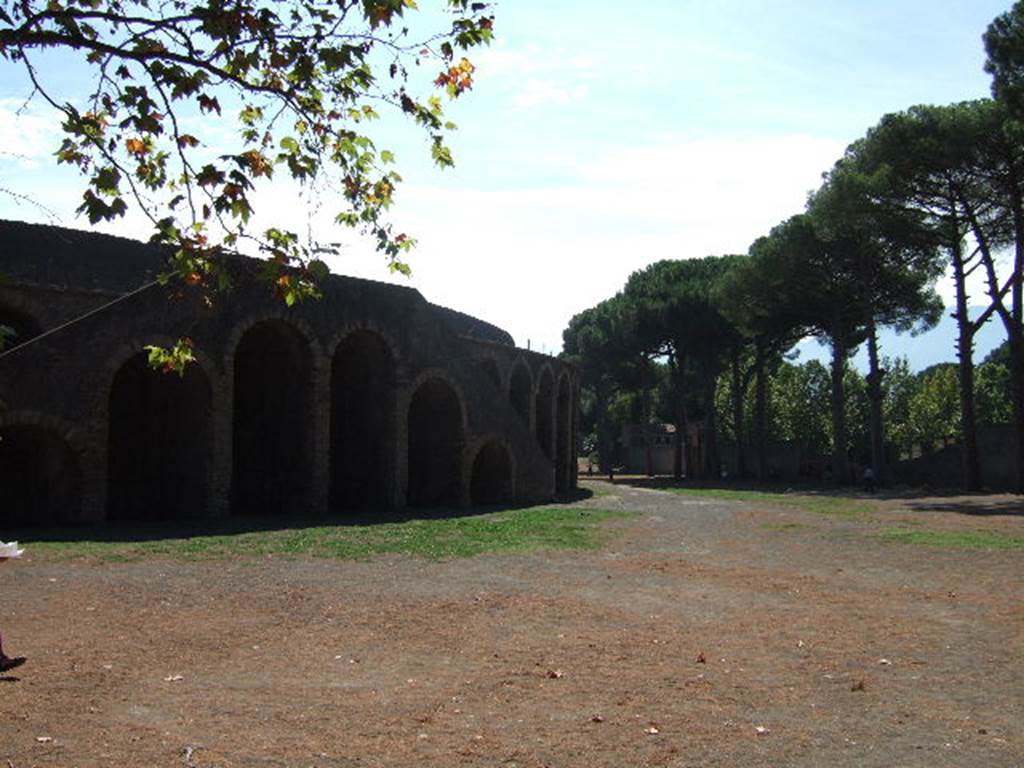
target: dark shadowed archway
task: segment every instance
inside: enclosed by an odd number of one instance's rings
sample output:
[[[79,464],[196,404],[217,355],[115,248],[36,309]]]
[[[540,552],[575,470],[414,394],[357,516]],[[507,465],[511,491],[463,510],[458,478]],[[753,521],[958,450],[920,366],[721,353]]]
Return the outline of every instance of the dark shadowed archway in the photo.
[[[0,428],[0,525],[0,529],[17,526],[51,525],[75,520],[80,510],[80,470],[74,454],[65,441],[45,428],[27,425],[13,425]]]
[[[113,381],[110,393],[107,462],[107,517],[113,520],[161,520],[200,516],[206,513],[212,445],[211,411],[212,390],[205,372],[199,364],[188,365],[183,376],[152,370],[143,352],[130,358],[119,370]]]
[[[408,494],[407,501],[410,506],[439,506],[458,504],[461,494],[461,453],[463,442],[462,413],[458,396],[452,386],[442,379],[435,377],[422,383],[416,390],[410,403],[408,419]]]
[[[532,394],[532,381],[526,365],[521,362],[514,367],[510,380],[509,395],[510,402],[513,408],[519,415],[525,425],[529,428],[530,420],[530,409]]]
[[[12,349],[30,340],[42,332],[41,324],[34,318],[27,313],[0,304],[0,352]]]
[[[492,358],[484,358],[478,362],[478,367],[491,382],[500,390],[501,384],[501,374],[497,362]]]
[[[478,451],[472,467],[470,492],[472,503],[480,505],[505,503],[513,500],[513,487],[512,464],[506,447],[499,442],[489,442]]]
[[[552,434],[554,415],[554,387],[552,374],[549,368],[544,368],[540,377],[537,390],[535,416],[536,420],[535,429],[536,438],[545,456],[549,459],[553,458]]]
[[[330,502],[332,509],[363,509],[388,506],[393,450],[392,426],[394,406],[393,363],[390,349],[378,335],[369,331],[357,331],[347,336],[338,346],[333,357],[331,379],[330,468]]]
[[[568,377],[562,376],[559,381],[557,400],[555,469],[556,473],[556,492],[562,494],[569,490],[571,477],[570,451],[571,433],[571,393]]]
[[[233,461],[231,507],[233,514],[274,514],[307,512],[312,480],[312,355],[306,339],[292,326],[280,320],[258,322],[243,335],[237,346],[234,359]]]

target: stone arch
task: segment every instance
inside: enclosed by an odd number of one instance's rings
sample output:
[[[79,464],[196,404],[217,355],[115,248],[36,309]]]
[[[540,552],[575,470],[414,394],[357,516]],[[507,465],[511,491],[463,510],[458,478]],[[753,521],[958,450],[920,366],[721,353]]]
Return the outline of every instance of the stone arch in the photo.
[[[32,314],[5,301],[0,301],[0,326],[10,329],[11,335],[8,336],[6,330],[0,340],[0,352],[8,351],[24,343],[41,334],[43,330],[43,326]]]
[[[569,490],[571,479],[571,463],[572,397],[570,379],[567,373],[563,372],[559,377],[556,402],[555,445],[555,463],[556,493],[564,494]]]
[[[251,323],[239,336],[232,355],[233,397],[231,509],[233,514],[275,514],[299,512],[308,508],[312,490],[315,361],[313,344],[309,336],[291,322],[275,317]]]
[[[553,436],[552,432],[554,424],[554,385],[553,374],[550,366],[546,363],[542,368],[538,377],[535,395],[535,436],[545,456],[549,459],[553,459]]]
[[[469,483],[471,504],[483,505],[507,503],[515,498],[515,464],[514,459],[504,440],[492,437],[483,442],[478,449],[472,462]]]
[[[367,320],[359,322],[359,324],[348,324],[342,327],[325,341],[325,349],[329,354],[331,350],[337,351],[338,346],[342,343],[351,335],[357,333],[372,333],[382,344],[386,346],[391,358],[394,369],[395,380],[397,381],[405,375],[404,362],[408,356],[404,348],[389,331],[387,327]]]
[[[55,420],[38,414],[9,413],[0,418],[0,487],[4,496],[0,507],[0,528],[60,524],[80,519],[82,478],[78,454],[69,437],[69,430],[60,428]]]
[[[107,517],[113,520],[149,520],[193,517],[205,514],[209,495],[213,439],[212,415],[213,391],[207,372],[199,362],[188,365],[182,376],[156,371],[149,367],[146,352],[136,352],[120,365],[109,386],[107,414]]]
[[[465,407],[459,392],[446,377],[436,375],[421,379],[415,388],[409,402],[407,428],[408,444],[408,486],[407,503],[411,506],[440,506],[458,504],[462,497],[462,477],[461,464],[465,427]]]
[[[477,361],[477,368],[484,374],[485,378],[492,382],[500,392],[502,379],[500,369],[497,361],[492,357],[484,357]]]
[[[521,358],[513,366],[509,379],[509,401],[513,408],[523,421],[524,425],[529,429],[530,423],[531,405],[533,389],[533,383],[529,368]]]
[[[329,500],[332,509],[359,509],[387,506],[390,501],[391,478],[393,473],[393,433],[395,398],[395,361],[391,346],[374,330],[357,330],[345,335],[335,348],[331,370],[330,459],[330,483]]]

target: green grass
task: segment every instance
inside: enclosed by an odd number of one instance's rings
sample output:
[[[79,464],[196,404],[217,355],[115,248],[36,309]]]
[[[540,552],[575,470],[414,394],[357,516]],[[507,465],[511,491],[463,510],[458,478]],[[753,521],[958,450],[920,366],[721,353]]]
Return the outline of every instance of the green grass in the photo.
[[[585,490],[591,493],[593,498],[601,498],[612,497],[617,495],[612,489],[608,488],[606,484],[598,482],[596,483],[588,483],[584,486],[580,486]],[[580,477],[581,481],[586,480],[586,477]]]
[[[879,538],[893,542],[959,549],[1006,550],[1024,550],[1024,537],[987,532],[943,532],[919,530],[892,529],[879,534]]]
[[[837,496],[788,493],[706,488],[667,488],[672,492],[687,496],[764,503],[787,507],[811,513],[856,517],[877,511],[875,507],[863,500]]]
[[[766,523],[761,526],[765,529],[776,531],[782,531],[798,529],[805,529],[811,527],[807,525],[799,523]]]
[[[28,542],[30,555],[47,561],[86,558],[108,561],[129,561],[150,558],[164,558],[185,560],[275,556],[304,556],[343,559],[359,559],[387,553],[407,555],[434,560],[464,557],[490,552],[506,552],[545,549],[566,550],[598,548],[606,541],[609,531],[597,524],[604,520],[625,515],[618,512],[538,507],[509,510],[489,514],[447,518],[432,518],[361,525],[321,525],[239,533],[222,533],[184,537],[169,527],[154,528],[145,536],[133,535],[131,541],[81,540],[80,535],[63,540]],[[117,537],[117,528],[105,533]]]

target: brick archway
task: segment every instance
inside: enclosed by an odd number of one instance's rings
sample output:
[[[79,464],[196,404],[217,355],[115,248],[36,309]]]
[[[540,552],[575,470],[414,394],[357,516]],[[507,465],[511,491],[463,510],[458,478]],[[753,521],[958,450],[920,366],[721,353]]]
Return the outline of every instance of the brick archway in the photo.
[[[206,513],[210,482],[209,469],[212,458],[212,385],[205,369],[198,363],[188,365],[182,377],[151,370],[145,352],[138,352],[123,362],[112,380],[109,392],[107,448],[107,517],[114,520],[167,519],[200,516]]]
[[[416,387],[410,400],[407,425],[408,447],[408,490],[407,503],[411,506],[433,506],[454,505],[462,502],[462,479],[461,462],[464,439],[464,407],[457,391],[444,377],[431,377],[424,380]]]
[[[364,509],[389,506],[391,501],[390,490],[393,475],[395,387],[395,362],[390,345],[375,331],[358,330],[346,335],[337,345],[332,359],[331,374],[330,456],[330,483],[329,502],[332,509]]]
[[[16,418],[0,421],[0,486],[3,490],[3,500],[0,504],[0,528],[20,526],[54,525],[78,520],[81,512],[81,468],[75,451],[67,439],[43,419]]]
[[[233,401],[231,510],[233,514],[280,514],[300,512],[307,509],[311,493],[314,450],[312,442],[314,413],[313,402],[314,389],[313,352],[308,338],[291,324],[281,319],[265,319],[252,324],[239,338],[233,354]]]
[[[515,498],[515,463],[512,455],[504,441],[493,437],[481,444],[472,461],[469,484],[471,504],[483,505],[507,503]]]

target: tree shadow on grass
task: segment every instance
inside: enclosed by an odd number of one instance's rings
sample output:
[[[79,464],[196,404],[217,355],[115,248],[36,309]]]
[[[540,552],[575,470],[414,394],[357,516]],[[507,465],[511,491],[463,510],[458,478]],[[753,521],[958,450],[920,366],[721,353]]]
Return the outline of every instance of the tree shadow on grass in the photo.
[[[1024,496],[999,492],[979,492],[967,494],[961,491],[901,486],[880,488],[871,492],[855,486],[824,486],[819,484],[783,483],[759,483],[743,480],[714,483],[695,480],[676,480],[668,476],[645,476],[623,475],[611,481],[604,477],[587,478],[608,485],[659,490],[736,491],[780,496],[780,502],[788,495],[818,496],[880,502],[890,509],[903,509],[916,512],[954,513],[975,516],[1024,516]]]
[[[13,528],[3,528],[5,538],[29,544],[36,542],[78,542],[131,543],[213,536],[223,536],[328,527],[369,527],[377,525],[396,524],[419,520],[442,520],[470,517],[499,512],[522,510],[581,501],[593,497],[593,492],[586,489],[576,489],[551,501],[520,502],[485,505],[430,507],[411,507],[399,510],[389,509],[364,509],[337,511],[319,515],[234,515],[215,518],[195,518],[154,521],[116,521]]]
[[[923,512],[954,513],[975,516],[1009,516],[1024,517],[1024,500],[1021,496],[1013,497],[1002,495],[994,495],[990,497],[983,495],[966,497],[958,497],[945,500],[938,498],[932,498],[922,499],[918,501],[910,500],[904,502],[904,506],[910,511]]]

